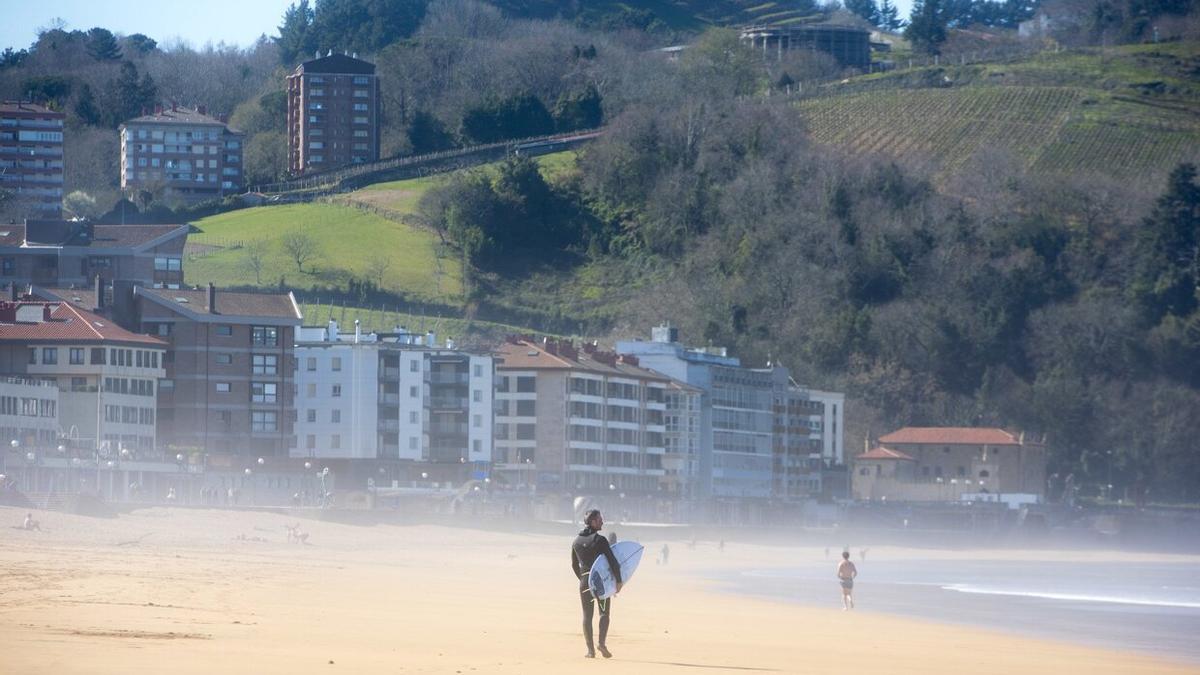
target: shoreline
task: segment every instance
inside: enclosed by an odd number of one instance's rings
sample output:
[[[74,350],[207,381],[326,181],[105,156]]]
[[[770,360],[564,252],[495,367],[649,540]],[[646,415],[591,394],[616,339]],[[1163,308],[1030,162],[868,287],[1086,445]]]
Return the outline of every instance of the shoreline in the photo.
[[[283,526],[297,521],[282,515],[153,508],[106,521],[39,511],[45,533],[9,528],[25,511],[0,508],[0,645],[10,672],[55,674],[144,672],[365,673],[395,672],[554,674],[605,668],[614,673],[683,673],[699,668],[721,672],[822,672],[954,674],[1058,671],[1107,674],[1200,673],[1200,667],[1135,654],[864,611],[844,612],[724,593],[704,573],[778,560],[781,548],[730,543],[725,550],[668,539],[644,540],[649,555],[614,605],[610,646],[616,657],[599,666],[584,659],[575,581],[569,572],[567,548],[574,526],[552,535],[426,525],[357,527],[322,521],[300,521],[311,545],[286,544]],[[656,564],[655,557],[665,540],[671,547],[670,565]]]

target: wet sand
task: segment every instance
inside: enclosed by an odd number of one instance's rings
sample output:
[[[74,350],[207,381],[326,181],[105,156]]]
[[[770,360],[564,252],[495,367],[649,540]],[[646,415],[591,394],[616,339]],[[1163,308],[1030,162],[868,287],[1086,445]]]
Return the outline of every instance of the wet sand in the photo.
[[[154,508],[106,521],[54,513],[36,513],[46,532],[27,532],[9,527],[20,523],[25,511],[0,507],[0,655],[5,673],[475,673],[576,673],[602,668],[611,673],[763,672],[858,673],[1197,673],[1197,666],[1135,654],[865,612],[848,612],[731,595],[701,577],[710,570],[760,567],[790,553],[781,548],[731,544],[722,554],[712,546],[671,542],[671,565],[654,564],[661,541],[651,542],[641,570],[614,604],[610,646],[616,658],[608,662],[584,660],[575,582],[568,572],[570,527],[559,537],[430,526],[353,526],[301,520],[312,546],[287,544],[283,524],[297,521],[279,514]]]

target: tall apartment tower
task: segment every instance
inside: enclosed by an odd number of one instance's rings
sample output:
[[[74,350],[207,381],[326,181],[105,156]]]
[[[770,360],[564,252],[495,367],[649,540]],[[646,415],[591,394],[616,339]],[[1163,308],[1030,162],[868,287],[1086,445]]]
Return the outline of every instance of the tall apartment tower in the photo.
[[[326,56],[303,62],[288,78],[288,120],[289,170],[294,175],[323,171],[347,165],[377,161],[380,156],[380,91],[375,65],[352,56],[331,53]]]
[[[19,199],[29,200],[29,216],[41,218],[57,218],[61,214],[63,191],[63,126],[65,115],[36,104],[17,102],[0,102],[0,189],[16,191]]]
[[[204,108],[191,109],[174,106],[169,107],[157,106],[153,113],[130,120],[121,125],[121,189],[127,193],[142,189],[166,191],[170,195],[190,203],[219,198],[239,191],[242,185],[242,145],[244,135],[209,115]]]

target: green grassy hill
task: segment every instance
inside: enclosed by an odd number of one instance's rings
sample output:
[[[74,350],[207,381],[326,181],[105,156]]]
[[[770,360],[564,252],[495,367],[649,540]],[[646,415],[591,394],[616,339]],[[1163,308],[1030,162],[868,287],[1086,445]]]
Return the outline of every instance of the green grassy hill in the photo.
[[[196,221],[188,243],[185,283],[202,284],[213,281],[225,286],[283,286],[294,289],[346,288],[351,279],[375,281],[376,266],[381,259],[388,261],[380,288],[419,302],[453,305],[462,304],[462,265],[458,252],[441,242],[436,233],[419,226],[412,217],[424,192],[445,179],[444,175],[375,184],[348,194],[313,203],[255,207],[223,213]],[[299,229],[315,239],[319,254],[301,273],[283,249],[283,237]],[[536,158],[545,176],[551,177],[574,166],[576,153],[562,152]],[[256,240],[264,242],[267,250],[261,275],[257,277],[249,262],[247,244]]]
[[[1100,52],[1045,53],[1017,63],[931,68],[862,77],[827,86],[819,96],[800,102],[815,141],[849,148],[852,152],[906,158],[929,158],[945,172],[951,171],[982,151],[996,148],[1010,153],[1031,169],[1054,172],[1096,172],[1123,177],[1146,177],[1168,171],[1175,163],[1200,156],[1200,87],[1195,76],[1200,66],[1200,47],[1193,42],[1164,45],[1141,45]]]

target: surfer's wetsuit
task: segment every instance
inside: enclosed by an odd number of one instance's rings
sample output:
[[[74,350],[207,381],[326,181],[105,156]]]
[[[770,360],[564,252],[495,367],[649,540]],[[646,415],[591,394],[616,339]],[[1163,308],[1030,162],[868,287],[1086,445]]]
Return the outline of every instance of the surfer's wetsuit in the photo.
[[[587,578],[594,562],[601,554],[606,557],[615,580],[618,584],[622,583],[619,565],[606,538],[591,528],[584,528],[575,539],[572,545],[571,557],[572,571],[580,580],[579,585],[583,616],[583,630],[589,654],[594,653],[592,628],[593,610],[593,598],[588,586]],[[609,625],[612,598],[594,601],[600,608],[599,639],[598,643],[603,650]]]

